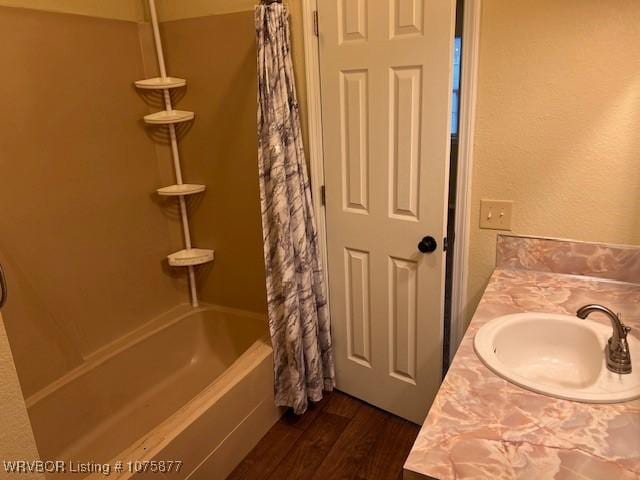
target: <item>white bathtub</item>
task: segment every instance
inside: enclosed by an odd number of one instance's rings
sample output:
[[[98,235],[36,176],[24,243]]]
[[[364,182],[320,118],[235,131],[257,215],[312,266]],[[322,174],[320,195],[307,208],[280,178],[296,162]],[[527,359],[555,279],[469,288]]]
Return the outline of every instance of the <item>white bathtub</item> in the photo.
[[[145,461],[170,460],[184,462],[178,473],[154,474],[149,478],[224,479],[282,414],[273,404],[272,350],[269,344],[265,320],[259,316],[211,306],[194,309],[182,306],[173,312],[94,354],[80,367],[29,398],[27,404],[41,458],[47,460],[65,460],[67,469],[80,469],[80,464],[109,464],[112,469],[117,461],[123,462],[123,472],[111,472],[107,478],[130,478],[128,462],[142,462],[134,465],[138,469],[156,467],[153,462],[143,465]],[[86,477],[86,473],[72,473],[65,476]],[[55,474],[51,478],[61,479],[66,475]],[[97,473],[94,478],[105,478],[105,474]]]

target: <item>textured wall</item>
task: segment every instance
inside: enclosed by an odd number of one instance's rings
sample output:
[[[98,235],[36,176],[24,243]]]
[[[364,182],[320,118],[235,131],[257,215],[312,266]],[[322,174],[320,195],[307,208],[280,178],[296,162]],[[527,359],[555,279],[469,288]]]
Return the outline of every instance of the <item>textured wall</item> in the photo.
[[[39,458],[31,427],[15,369],[1,313],[0,315],[0,384],[3,388],[0,388],[0,426],[0,460],[34,460]],[[31,475],[19,475],[20,478],[31,479],[43,478],[43,476],[35,474]],[[0,464],[0,479],[10,477]]]
[[[171,220],[158,204],[154,189],[168,182],[159,173],[154,144],[140,118],[150,111],[131,83],[145,77],[137,23],[14,8],[0,7],[0,63],[6,66],[0,79],[0,92],[7,115],[0,116],[0,206],[0,260],[6,268],[12,294],[3,314],[23,389],[27,397],[81,363],[86,356],[186,299],[184,277],[165,266],[164,257],[179,246],[171,243]]]
[[[470,302],[466,318],[472,314],[494,266],[496,231],[478,229],[480,198],[515,200],[512,230],[516,233],[571,238],[581,240],[630,244],[640,244],[640,136],[637,129],[640,116],[640,57],[635,46],[640,45],[640,2],[633,0],[610,2],[595,0],[530,0],[514,2],[510,0],[484,0],[482,15],[474,172],[473,177],[469,288]]]

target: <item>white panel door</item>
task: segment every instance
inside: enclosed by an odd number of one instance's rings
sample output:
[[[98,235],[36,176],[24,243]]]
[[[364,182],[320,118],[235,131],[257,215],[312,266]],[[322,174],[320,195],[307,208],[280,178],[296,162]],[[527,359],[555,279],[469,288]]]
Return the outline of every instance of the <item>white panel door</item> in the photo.
[[[446,229],[446,201],[448,186],[450,107],[455,0],[318,0],[319,16],[329,281],[338,388],[379,407],[421,424],[441,382],[444,290],[444,264],[443,241]],[[426,235],[434,238],[438,246],[432,253],[421,253],[417,245]]]

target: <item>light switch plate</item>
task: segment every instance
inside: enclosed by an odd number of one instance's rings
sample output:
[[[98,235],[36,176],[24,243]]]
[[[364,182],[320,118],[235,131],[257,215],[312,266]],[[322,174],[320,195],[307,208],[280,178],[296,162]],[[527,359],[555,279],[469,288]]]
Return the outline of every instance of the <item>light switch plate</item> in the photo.
[[[480,228],[484,229],[505,230],[511,230],[513,201],[493,200],[481,200],[480,215]]]

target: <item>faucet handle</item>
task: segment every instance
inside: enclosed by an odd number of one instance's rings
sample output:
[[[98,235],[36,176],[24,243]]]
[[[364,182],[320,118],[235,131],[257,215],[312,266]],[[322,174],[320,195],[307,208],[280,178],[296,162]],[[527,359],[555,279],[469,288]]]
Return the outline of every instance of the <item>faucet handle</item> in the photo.
[[[628,326],[623,323],[622,318],[622,313],[617,313],[618,320],[619,320],[622,327],[622,331],[624,332],[624,336],[626,339],[627,334],[631,331],[631,327]]]

